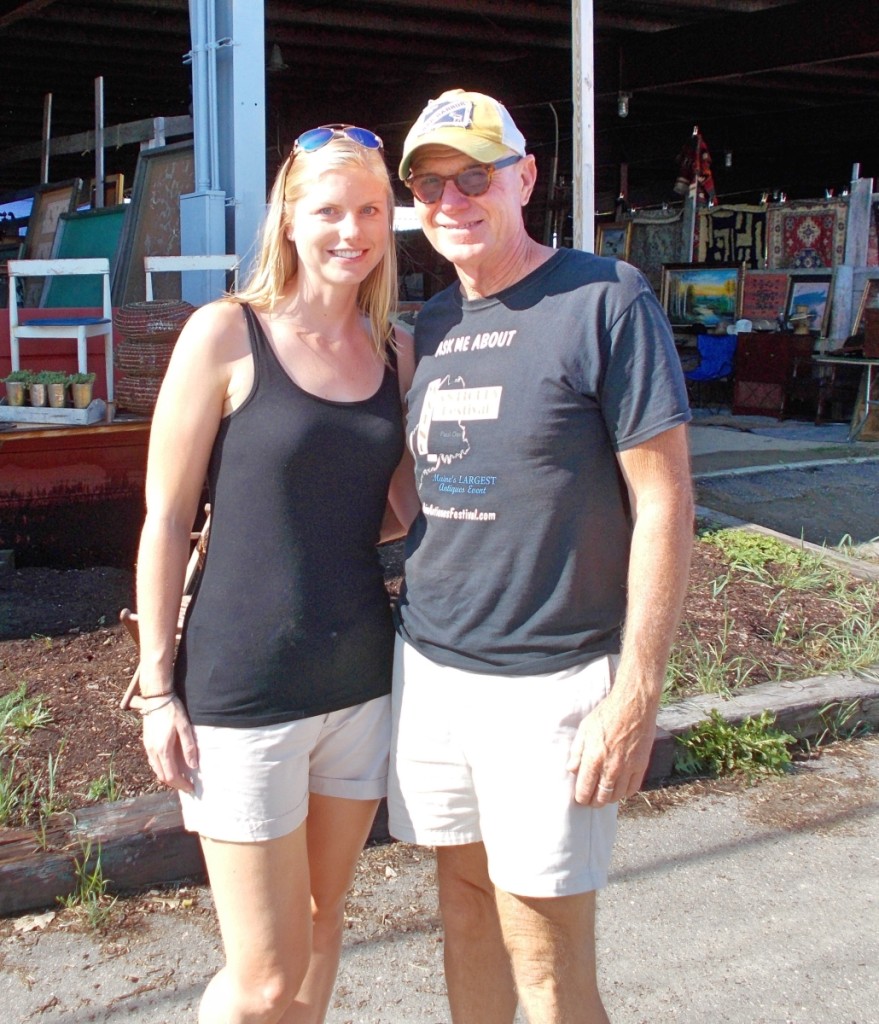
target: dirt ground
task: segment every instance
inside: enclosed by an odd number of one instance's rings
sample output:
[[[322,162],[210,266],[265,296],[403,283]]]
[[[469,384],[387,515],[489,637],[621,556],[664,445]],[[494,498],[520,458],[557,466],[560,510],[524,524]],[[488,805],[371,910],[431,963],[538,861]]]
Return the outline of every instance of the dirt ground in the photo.
[[[0,575],[0,697],[24,684],[28,695],[42,699],[51,719],[45,726],[17,738],[13,749],[18,777],[42,781],[43,791],[52,784],[55,804],[71,810],[89,803],[89,786],[112,773],[119,799],[157,790],[157,785],[141,750],[139,717],[117,707],[136,665],[136,647],[117,620],[120,608],[134,605],[132,573],[107,567],[61,570],[34,567]],[[723,588],[722,599],[715,597],[717,582],[728,570],[718,550],[710,545],[696,544],[684,617],[679,632],[679,644],[691,650],[704,650],[725,636],[727,659],[746,658],[756,663],[748,682],[755,683],[770,679],[781,656],[773,641],[776,624],[782,622],[794,632],[824,629],[841,616],[820,594],[806,591],[779,592],[744,576],[732,576]],[[799,678],[806,660],[801,649],[791,644],[782,658],[786,678]],[[392,592],[399,587],[400,557],[393,551],[385,556],[387,582]],[[8,825],[21,826],[30,822],[12,819]]]

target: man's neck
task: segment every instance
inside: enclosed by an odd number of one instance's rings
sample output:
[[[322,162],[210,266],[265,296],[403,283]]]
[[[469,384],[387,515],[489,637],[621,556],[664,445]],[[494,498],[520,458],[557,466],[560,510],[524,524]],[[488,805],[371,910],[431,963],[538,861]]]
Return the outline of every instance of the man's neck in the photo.
[[[541,244],[526,235],[521,243],[496,259],[474,261],[473,264],[455,265],[463,293],[468,300],[478,299],[494,295],[519,282],[552,257],[556,250]]]

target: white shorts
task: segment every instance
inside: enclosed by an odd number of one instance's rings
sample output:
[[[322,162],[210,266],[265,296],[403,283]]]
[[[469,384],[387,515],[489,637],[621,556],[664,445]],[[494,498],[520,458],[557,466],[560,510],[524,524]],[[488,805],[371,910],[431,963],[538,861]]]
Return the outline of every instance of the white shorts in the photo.
[[[484,842],[490,878],[502,891],[537,898],[588,892],[605,886],[616,827],[616,804],[594,809],[574,802],[575,776],[565,768],[578,724],[610,691],[616,659],[603,656],[588,664],[559,672],[522,677],[487,675],[435,664],[398,637],[395,653],[391,761],[388,784],[389,827],[391,834],[403,841],[439,846]]]
[[[309,792],[326,796],[362,800],[380,799],[386,793],[390,718],[390,697],[386,696],[328,714],[265,727],[245,728],[195,726],[200,768],[193,774],[194,794],[180,793],[185,829],[212,839],[230,842],[253,842],[278,838],[297,829],[307,817]]]

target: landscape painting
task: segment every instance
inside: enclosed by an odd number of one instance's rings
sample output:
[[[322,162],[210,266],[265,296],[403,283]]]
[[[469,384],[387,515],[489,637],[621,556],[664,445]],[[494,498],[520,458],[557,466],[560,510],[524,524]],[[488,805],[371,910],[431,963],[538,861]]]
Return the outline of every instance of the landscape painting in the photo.
[[[722,322],[733,323],[737,318],[739,300],[741,265],[665,264],[663,268],[661,300],[672,325],[715,327]]]

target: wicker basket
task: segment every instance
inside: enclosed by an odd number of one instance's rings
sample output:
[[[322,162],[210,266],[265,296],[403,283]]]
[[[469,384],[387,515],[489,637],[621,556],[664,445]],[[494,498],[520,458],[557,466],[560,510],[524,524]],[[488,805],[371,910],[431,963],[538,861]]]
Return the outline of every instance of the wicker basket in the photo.
[[[115,349],[115,364],[120,374],[127,374],[135,376],[154,376],[162,377],[167,369],[177,338],[176,334],[170,335],[166,334],[158,338],[143,339],[125,338]]]
[[[163,378],[159,376],[135,376],[127,375],[119,378],[115,388],[115,397],[118,408],[142,415],[151,415],[154,409]]]
[[[194,306],[182,300],[166,300],[160,299],[125,304],[115,314],[114,323],[117,330],[128,339],[150,339],[163,338],[171,334],[175,338],[194,310]]]

